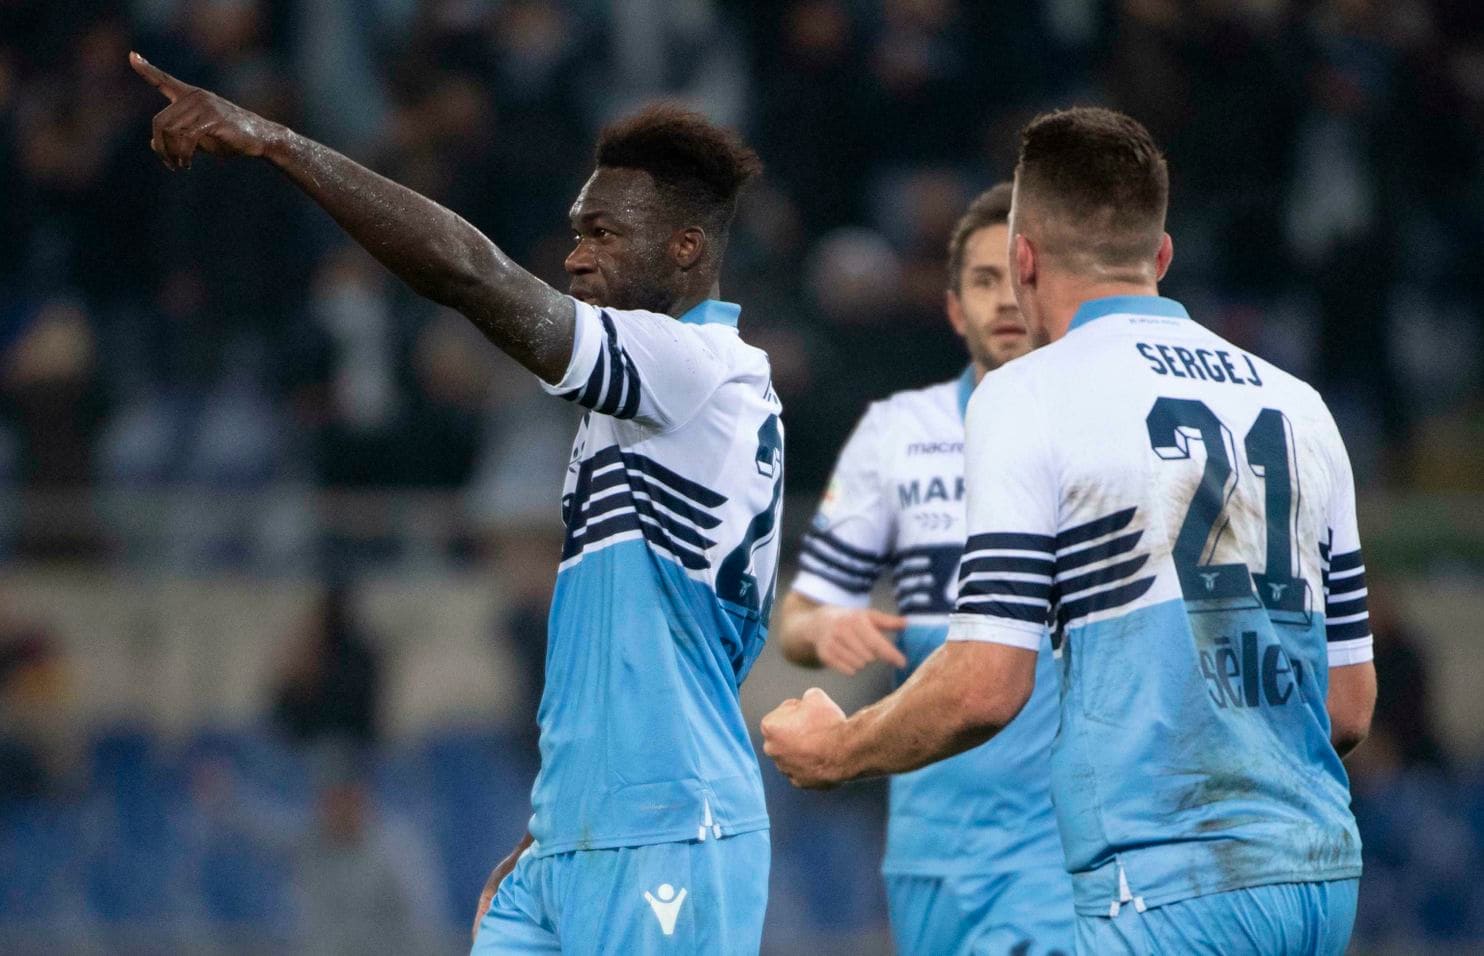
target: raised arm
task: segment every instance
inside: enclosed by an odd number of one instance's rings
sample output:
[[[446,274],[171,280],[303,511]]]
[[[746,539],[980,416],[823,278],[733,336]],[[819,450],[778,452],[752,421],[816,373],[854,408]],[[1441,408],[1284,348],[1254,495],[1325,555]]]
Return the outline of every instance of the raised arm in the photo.
[[[188,169],[197,148],[217,156],[262,157],[280,169],[373,256],[423,297],[462,312],[496,345],[548,383],[561,379],[572,353],[574,314],[572,301],[513,262],[485,236],[455,213],[326,147],[213,94],[180,81],[131,52],[130,66],[170,102],[153,120],[151,147],[169,169]]]

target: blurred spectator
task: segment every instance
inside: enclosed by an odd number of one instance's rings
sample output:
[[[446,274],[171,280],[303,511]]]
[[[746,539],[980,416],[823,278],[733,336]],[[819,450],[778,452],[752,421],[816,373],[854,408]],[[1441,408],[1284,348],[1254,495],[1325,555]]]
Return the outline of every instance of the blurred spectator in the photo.
[[[194,786],[208,822],[220,832],[240,836],[287,860],[298,913],[292,951],[317,956],[355,956],[375,952],[416,954],[442,952],[444,916],[439,912],[436,867],[430,851],[414,831],[378,807],[359,759],[343,747],[322,746],[315,752],[315,794],[308,821],[291,809],[274,806],[243,792],[229,767],[205,762],[195,768]]]
[[[0,605],[0,807],[11,801],[58,796],[75,769],[76,755],[67,724],[65,663],[58,649],[44,628],[11,620]]]
[[[514,725],[534,756],[537,744],[537,711],[543,695],[546,675],[547,626],[554,583],[550,568],[559,562],[563,543],[562,535],[555,529],[533,525],[526,527],[507,527],[493,535],[491,543],[495,556],[494,566],[506,597],[492,626],[492,638],[501,646],[514,652],[519,671],[518,685],[525,691]]]
[[[1433,683],[1424,641],[1419,641],[1411,626],[1403,619],[1387,585],[1373,575],[1369,582],[1368,596],[1370,619],[1374,640],[1375,665],[1379,678],[1373,733],[1378,729],[1384,739],[1380,746],[1394,750],[1396,758],[1404,768],[1425,767],[1447,771],[1451,763],[1442,744],[1434,715],[1435,700],[1432,691]]]
[[[18,445],[18,475],[27,506],[22,508],[18,548],[23,554],[38,557],[78,556],[98,548],[97,532],[86,511],[73,508],[58,495],[83,491],[93,479],[95,447],[107,407],[103,386],[96,376],[95,336],[88,311],[78,300],[56,297],[42,301],[21,323],[0,359],[0,418],[9,421]]]
[[[357,626],[351,606],[352,592],[345,585],[333,585],[324,592],[291,644],[288,658],[274,693],[273,718],[275,725],[292,739],[304,743],[344,739],[360,744],[372,744],[378,737],[378,723],[381,701],[381,665],[379,656]]]

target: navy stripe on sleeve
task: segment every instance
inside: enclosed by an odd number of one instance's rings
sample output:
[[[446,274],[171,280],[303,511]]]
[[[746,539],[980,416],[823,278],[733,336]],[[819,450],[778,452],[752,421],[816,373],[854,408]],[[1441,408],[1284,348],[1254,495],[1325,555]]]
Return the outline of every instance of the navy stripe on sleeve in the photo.
[[[1367,602],[1367,589],[1362,551],[1356,551],[1328,555],[1327,567],[1324,567],[1326,636],[1328,643],[1363,639],[1371,635]]]

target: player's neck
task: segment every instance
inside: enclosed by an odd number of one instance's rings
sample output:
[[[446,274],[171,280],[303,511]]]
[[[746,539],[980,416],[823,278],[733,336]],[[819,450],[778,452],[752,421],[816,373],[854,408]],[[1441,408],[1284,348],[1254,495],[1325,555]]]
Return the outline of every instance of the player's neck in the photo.
[[[673,317],[679,318],[703,302],[720,298],[719,280],[713,280],[708,287],[691,289],[677,299],[672,305],[668,313]]]
[[[1047,283],[1039,290],[1045,324],[1053,342],[1066,334],[1077,311],[1084,303],[1099,299],[1123,296],[1157,296],[1159,292],[1156,280],[1110,280],[1067,277]]]

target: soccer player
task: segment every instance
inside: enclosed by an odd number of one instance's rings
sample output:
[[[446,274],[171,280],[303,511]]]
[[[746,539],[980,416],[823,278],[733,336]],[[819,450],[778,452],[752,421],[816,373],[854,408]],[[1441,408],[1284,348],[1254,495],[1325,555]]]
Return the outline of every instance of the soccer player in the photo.
[[[1023,131],[1011,217],[1012,281],[1033,336],[1050,344],[986,376],[968,407],[966,449],[968,536],[948,641],[897,692],[848,718],[817,689],[764,718],[765,749],[798,786],[823,786],[861,776],[910,770],[976,745],[1006,726],[1031,694],[1048,613],[1062,653],[1061,723],[1052,756],[1052,790],[1077,911],[1077,949],[1083,953],[1339,954],[1345,950],[1355,913],[1361,851],[1341,758],[1366,736],[1376,687],[1350,464],[1334,420],[1312,388],[1196,324],[1179,303],[1156,295],[1173,250],[1164,226],[1168,189],[1167,165],[1142,125],[1102,109],[1077,109],[1040,116]]]
[[[776,632],[785,656],[795,663],[853,674],[871,660],[887,661],[904,678],[945,640],[957,585],[957,570],[964,544],[964,408],[983,375],[1028,352],[1032,345],[1009,284],[1008,225],[1012,185],[1003,182],[971,203],[949,239],[946,305],[950,323],[964,339],[972,360],[959,378],[926,388],[901,392],[870,406],[840,455],[832,480],[803,544],[798,575],[781,603]],[[1072,888],[1062,860],[1050,796],[1050,749],[1057,727],[1056,678],[1049,640],[1042,642],[1034,694],[1006,731],[978,749],[891,779],[886,858],[882,867],[894,936],[900,953],[1005,953],[1070,953],[1073,943]],[[899,618],[868,608],[873,583],[890,567]]]
[[[718,300],[718,276],[739,189],[761,169],[756,156],[735,135],[676,107],[652,107],[602,132],[593,173],[570,210],[576,245],[566,261],[571,295],[564,295],[528,274],[459,216],[318,144],[162,72],[134,54],[132,66],[171,102],[154,120],[152,146],[169,168],[187,167],[195,151],[264,158],[327,211],[353,238],[419,293],[463,313],[557,396],[588,409],[574,443],[562,500],[567,532],[549,622],[548,679],[539,712],[542,759],[527,838],[492,875],[476,923],[475,953],[756,953],[760,944],[770,853],[761,777],[739,706],[738,690],[765,639],[774,588],[784,439],[766,355],[738,339],[738,306]]]

